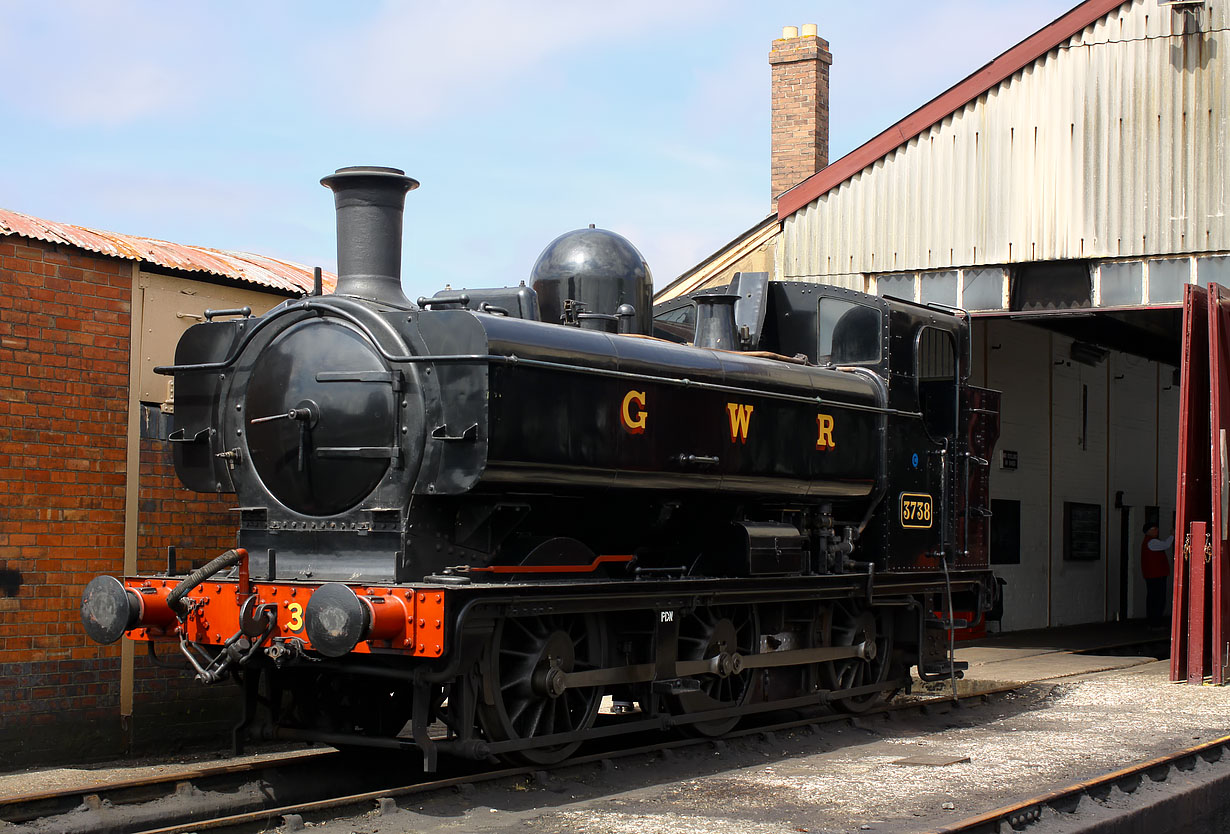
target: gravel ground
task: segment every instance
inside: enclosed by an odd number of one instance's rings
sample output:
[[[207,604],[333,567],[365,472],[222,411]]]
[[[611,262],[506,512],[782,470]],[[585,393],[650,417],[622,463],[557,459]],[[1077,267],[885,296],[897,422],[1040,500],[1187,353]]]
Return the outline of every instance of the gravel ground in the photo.
[[[608,770],[574,768],[542,782],[482,787],[450,800],[310,827],[322,834],[390,834],[394,832],[600,832],[607,834],[674,832],[693,834],[794,832],[923,831],[1150,758],[1217,738],[1229,732],[1230,689],[1169,684],[1164,661],[1101,674],[1083,680],[1037,684],[984,706],[909,720],[860,722],[858,727],[731,744],[721,754],[710,750],[676,754],[669,759]],[[970,759],[966,762],[941,766],[895,765],[895,761],[920,754]]]

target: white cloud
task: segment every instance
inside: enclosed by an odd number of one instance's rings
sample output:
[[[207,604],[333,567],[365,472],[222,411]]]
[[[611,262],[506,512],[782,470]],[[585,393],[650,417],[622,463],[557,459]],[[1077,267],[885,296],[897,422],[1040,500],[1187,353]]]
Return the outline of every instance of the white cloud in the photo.
[[[100,3],[79,1],[53,3],[14,3],[6,6],[0,27],[0,75],[12,81],[0,88],[0,95],[11,106],[61,125],[120,125],[147,116],[190,112],[193,99],[203,90],[203,74],[192,71],[210,58],[201,54],[208,20],[188,6],[173,4],[149,5],[133,0]]]
[[[642,0],[597,6],[573,3],[505,2],[498,0],[464,0],[453,3],[387,3],[378,14],[361,22],[349,32],[330,39],[328,50],[320,56],[329,69],[323,76],[342,106],[381,116],[399,124],[420,124],[437,116],[489,109],[508,91],[524,81],[525,74],[555,61],[551,71],[567,75],[570,57],[612,43],[626,43],[649,29],[693,16],[702,5],[698,0],[664,3]]]

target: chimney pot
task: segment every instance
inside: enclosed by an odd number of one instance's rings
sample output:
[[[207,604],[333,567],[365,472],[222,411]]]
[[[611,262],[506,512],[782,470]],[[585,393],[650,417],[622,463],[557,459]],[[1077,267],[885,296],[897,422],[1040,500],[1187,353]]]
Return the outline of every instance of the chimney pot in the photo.
[[[801,35],[804,37],[814,37],[818,36],[818,31],[817,24],[813,23],[803,24],[801,31]]]
[[[795,38],[799,36],[799,29],[795,26],[784,26],[782,32],[782,38],[785,39]]]

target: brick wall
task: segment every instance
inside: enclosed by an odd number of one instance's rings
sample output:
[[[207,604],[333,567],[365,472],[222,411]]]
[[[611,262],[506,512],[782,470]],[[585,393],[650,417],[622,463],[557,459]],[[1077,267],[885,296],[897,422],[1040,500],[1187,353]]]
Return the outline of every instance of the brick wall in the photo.
[[[177,570],[182,573],[188,565],[198,566],[236,545],[236,517],[229,509],[234,506],[234,496],[199,493],[184,489],[176,476],[167,439],[172,418],[155,406],[142,406],[142,414],[138,518],[138,573],[160,572],[166,569],[167,545],[176,545]]]
[[[78,619],[83,585],[99,573],[123,574],[132,262],[10,236],[0,238],[0,502],[5,506],[0,515],[0,768],[45,761],[99,758],[140,747],[143,741],[164,743],[232,724],[234,687],[201,688],[180,672],[155,667],[138,651],[132,722],[120,720],[120,644],[101,648],[87,639]],[[139,568],[162,569],[166,543],[180,543],[179,565],[200,564],[234,542],[228,497],[200,496],[177,487],[164,441],[151,431],[142,444],[139,507]]]
[[[773,42],[769,58],[772,76],[771,146],[772,150],[771,178],[772,198],[774,208],[780,194],[801,182],[828,164],[829,111],[829,68],[833,60],[826,41],[809,32],[805,26],[803,36],[784,37]],[[783,34],[791,34],[792,27]]]
[[[142,414],[138,514],[138,573],[163,572],[167,566],[167,545],[176,546],[176,568],[179,574],[201,565],[236,545],[234,496],[197,493],[184,488],[176,478],[167,436],[170,431],[170,415],[162,414],[157,406],[142,406]],[[170,743],[176,746],[201,741],[229,743],[229,730],[238,719],[239,699],[238,688],[224,683],[205,687],[192,678],[177,648],[159,646],[160,659],[174,663],[178,668],[170,669],[150,663],[144,646],[138,646],[134,692],[134,719],[130,743],[137,752],[153,746],[165,747],[165,728],[173,725],[176,731]]]

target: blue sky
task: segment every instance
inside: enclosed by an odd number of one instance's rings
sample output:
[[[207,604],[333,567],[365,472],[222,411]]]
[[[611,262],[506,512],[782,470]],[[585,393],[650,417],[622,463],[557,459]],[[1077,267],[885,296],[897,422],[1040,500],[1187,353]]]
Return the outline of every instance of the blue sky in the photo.
[[[934,0],[930,2],[692,2],[557,3],[468,0],[457,2],[145,2],[140,0],[0,1],[0,206],[52,220],[335,267],[332,197],[317,181],[337,167],[362,163],[401,167],[423,184],[408,196],[403,281],[411,298],[444,286],[504,286],[524,279],[541,249],[560,233],[592,223],[628,236],[646,256],[658,288],[765,216],[769,209],[769,47],[783,26],[815,22],[832,47],[830,160],[835,160],[1075,5],[1075,0]]]

